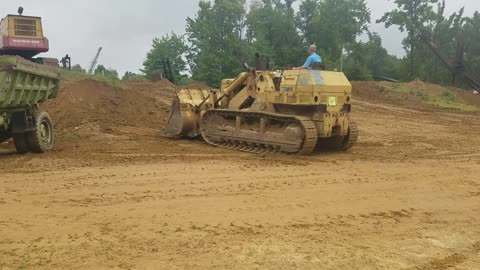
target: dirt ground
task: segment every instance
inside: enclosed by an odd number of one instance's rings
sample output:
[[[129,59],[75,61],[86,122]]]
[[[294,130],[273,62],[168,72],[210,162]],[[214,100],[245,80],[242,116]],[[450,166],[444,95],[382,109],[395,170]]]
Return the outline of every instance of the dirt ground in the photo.
[[[86,81],[66,84],[57,102],[44,105],[56,119],[58,132],[56,151],[42,155],[15,155],[11,143],[4,144],[0,149],[0,269],[384,269],[479,269],[480,261],[480,133],[480,114],[453,111],[411,108],[375,100],[358,90],[353,114],[359,124],[361,136],[356,147],[345,153],[325,152],[306,157],[249,154],[207,146],[203,142],[160,138],[159,131],[173,86],[157,85],[138,82],[128,90],[115,89],[97,82]]]

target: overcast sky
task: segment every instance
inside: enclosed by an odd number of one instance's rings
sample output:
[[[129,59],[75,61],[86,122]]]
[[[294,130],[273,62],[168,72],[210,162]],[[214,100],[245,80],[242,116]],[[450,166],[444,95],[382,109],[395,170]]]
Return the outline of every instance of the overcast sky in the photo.
[[[57,0],[0,0],[1,4],[0,16],[4,17],[7,13],[16,14],[18,6],[23,6],[25,10],[23,15],[42,16],[45,35],[49,38],[51,50],[45,56],[60,58],[67,53],[72,57],[73,64],[79,64],[87,69],[99,46],[104,47],[98,63],[117,70],[122,76],[125,71],[137,72],[142,66],[143,61],[154,37],[159,37],[172,31],[183,35],[187,17],[194,17],[198,9],[198,0],[79,0],[75,1]],[[374,24],[376,20],[394,7],[393,0],[366,0],[372,15],[372,31],[380,33],[384,41],[384,45],[391,54],[400,55],[404,54],[401,42],[403,35],[394,28],[386,29],[381,25]],[[480,0],[446,0],[448,14],[465,7],[467,16],[472,15],[476,10],[480,10]]]

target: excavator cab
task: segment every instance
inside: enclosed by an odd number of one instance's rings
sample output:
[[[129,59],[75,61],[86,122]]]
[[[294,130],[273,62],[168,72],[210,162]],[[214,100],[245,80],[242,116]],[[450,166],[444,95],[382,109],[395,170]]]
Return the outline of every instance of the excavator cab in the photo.
[[[8,15],[0,21],[0,55],[17,55],[27,59],[31,59],[35,56],[41,53],[49,51],[49,40],[44,36],[41,18],[39,17],[16,15]]]

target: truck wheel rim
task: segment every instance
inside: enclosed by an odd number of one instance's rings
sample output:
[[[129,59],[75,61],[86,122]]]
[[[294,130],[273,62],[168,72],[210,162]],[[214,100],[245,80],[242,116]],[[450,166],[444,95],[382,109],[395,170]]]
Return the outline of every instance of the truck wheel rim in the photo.
[[[49,123],[45,120],[43,120],[41,124],[40,131],[41,139],[44,144],[50,144],[51,142],[51,129]]]

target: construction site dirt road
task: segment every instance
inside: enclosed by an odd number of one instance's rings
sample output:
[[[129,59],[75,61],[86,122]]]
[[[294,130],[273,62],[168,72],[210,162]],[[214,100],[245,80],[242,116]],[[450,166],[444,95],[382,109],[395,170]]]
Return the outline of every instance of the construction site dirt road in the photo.
[[[43,155],[16,155],[10,143],[0,147],[0,269],[289,269],[477,269],[480,264],[480,170],[480,115],[476,112],[463,112],[399,105],[382,101],[358,90],[369,87],[358,83],[353,115],[359,124],[361,136],[356,147],[345,153],[325,152],[305,157],[282,155],[256,155],[212,147],[200,141],[186,141],[161,138],[159,133],[174,86],[140,82],[132,83],[129,90],[113,89],[102,83],[85,81],[67,83],[57,101],[44,105],[57,121],[57,150]]]

